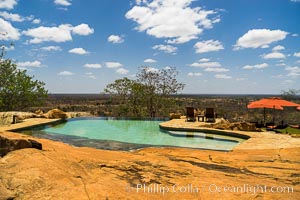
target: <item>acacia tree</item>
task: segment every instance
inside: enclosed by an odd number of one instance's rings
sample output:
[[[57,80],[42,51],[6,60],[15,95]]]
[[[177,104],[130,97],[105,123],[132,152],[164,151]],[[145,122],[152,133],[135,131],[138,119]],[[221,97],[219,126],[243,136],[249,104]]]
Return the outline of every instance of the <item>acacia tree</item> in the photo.
[[[17,65],[10,59],[4,59],[4,49],[3,47],[0,57],[0,75],[1,73],[0,80],[0,111],[22,110],[29,107],[34,106],[38,106],[42,104],[47,96],[47,92],[44,88],[45,83],[37,80],[33,80],[34,77],[26,74],[26,70],[21,70],[17,69]]]
[[[113,83],[108,85],[107,86],[104,91],[107,93],[113,94],[115,98],[121,99],[120,103],[122,107],[127,109],[133,116],[138,117],[147,116],[152,118],[155,117],[158,112],[163,116],[166,109],[171,105],[172,101],[169,95],[175,94],[180,91],[184,88],[184,84],[178,82],[176,78],[178,74],[175,67],[169,67],[165,69],[160,70],[148,67],[140,67],[138,72],[136,76],[137,80],[131,80],[127,78],[119,79]]]

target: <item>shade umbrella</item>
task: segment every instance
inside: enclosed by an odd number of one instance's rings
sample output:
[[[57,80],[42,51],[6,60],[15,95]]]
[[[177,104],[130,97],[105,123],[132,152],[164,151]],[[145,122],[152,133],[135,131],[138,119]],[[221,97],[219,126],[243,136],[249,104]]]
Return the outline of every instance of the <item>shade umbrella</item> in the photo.
[[[299,104],[285,100],[282,99],[277,97],[273,97],[269,98],[264,98],[260,100],[252,102],[250,102],[247,106],[248,109],[257,108],[264,108],[264,123],[265,121],[266,116],[265,110],[266,108],[270,108],[275,110],[275,109],[279,110],[283,110],[283,107],[297,107],[297,110],[299,106],[300,108],[300,104]],[[274,114],[273,116],[273,123],[274,121]]]

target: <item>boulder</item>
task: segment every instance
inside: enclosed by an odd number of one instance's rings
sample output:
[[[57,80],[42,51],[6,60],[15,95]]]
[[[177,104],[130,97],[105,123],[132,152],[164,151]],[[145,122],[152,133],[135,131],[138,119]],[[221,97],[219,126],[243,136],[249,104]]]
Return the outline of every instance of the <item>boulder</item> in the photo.
[[[4,156],[11,151],[18,150],[18,149],[31,148],[35,148],[41,150],[42,150],[42,144],[34,140],[28,139],[30,140],[24,139],[9,139],[5,137],[0,136],[0,157],[2,157]]]
[[[170,120],[175,119],[180,119],[181,117],[181,115],[177,113],[170,113]]]
[[[43,115],[45,118],[52,119],[57,119],[61,118],[59,119],[64,119],[68,118],[67,114],[65,112],[58,109],[54,109],[47,112],[47,113]]]

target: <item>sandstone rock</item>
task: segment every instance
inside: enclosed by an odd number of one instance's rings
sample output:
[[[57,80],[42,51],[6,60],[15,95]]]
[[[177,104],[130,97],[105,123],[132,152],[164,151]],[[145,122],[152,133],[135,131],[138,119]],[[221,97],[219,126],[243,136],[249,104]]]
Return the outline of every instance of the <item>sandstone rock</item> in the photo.
[[[39,109],[35,111],[35,114],[40,115],[44,114],[42,110]]]
[[[42,150],[42,144],[34,140],[28,139],[30,140],[22,139],[10,139],[0,136],[0,157],[2,157],[4,156],[11,151],[12,151],[25,148],[35,148],[41,150]]]
[[[170,113],[170,120],[173,119],[180,119],[181,117],[181,115],[177,113]]]
[[[68,118],[67,114],[64,112],[58,109],[54,109],[47,112],[47,113],[43,115],[45,117],[51,119],[60,119],[58,118],[64,119]]]
[[[0,112],[0,125],[5,125],[12,124],[14,122],[18,123],[19,122],[26,119],[36,117],[36,114],[28,112]]]

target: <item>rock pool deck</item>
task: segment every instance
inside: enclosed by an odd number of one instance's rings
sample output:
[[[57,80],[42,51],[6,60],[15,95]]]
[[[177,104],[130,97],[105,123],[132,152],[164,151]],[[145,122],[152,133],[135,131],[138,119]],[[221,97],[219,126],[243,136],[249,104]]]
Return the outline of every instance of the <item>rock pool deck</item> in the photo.
[[[31,148],[13,151],[0,158],[0,199],[85,199],[89,200],[106,199],[160,199],[164,200],[181,199],[223,199],[227,200],[244,199],[254,200],[283,199],[300,199],[300,178],[299,173],[300,165],[299,161],[300,151],[298,140],[287,135],[279,135],[272,133],[262,133],[242,132],[252,138],[242,144],[244,148],[240,147],[228,152],[182,148],[147,148],[132,152],[112,151],[83,147],[75,147],[59,142],[46,139],[33,138],[43,144],[43,151]],[[14,133],[9,130],[53,122],[56,120],[39,119],[28,119],[22,123],[0,128],[0,135],[9,138],[30,138],[30,136]],[[199,123],[187,123],[177,120],[162,123],[164,126],[195,129],[200,129]],[[259,190],[255,192],[248,190],[236,192],[222,190],[216,192],[216,186],[223,189],[227,187],[241,187],[245,186],[249,189],[259,185],[266,188],[266,192]],[[158,186],[169,190],[153,192],[146,190]],[[274,187],[287,190],[280,192],[273,192],[269,190]],[[140,186],[145,187],[139,190]]]
[[[186,122],[185,119],[174,119],[160,124],[161,128],[165,129],[178,130],[184,130],[214,133],[219,133],[221,132],[225,134],[232,135],[236,134],[238,136],[245,136],[250,138],[236,146],[233,150],[252,149],[272,149],[291,148],[300,147],[300,138],[294,138],[289,135],[281,134],[277,134],[274,132],[269,131],[265,132],[251,132],[243,131],[221,130],[203,127],[200,127],[207,123],[203,122]]]

